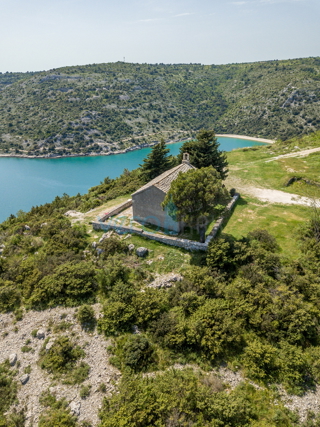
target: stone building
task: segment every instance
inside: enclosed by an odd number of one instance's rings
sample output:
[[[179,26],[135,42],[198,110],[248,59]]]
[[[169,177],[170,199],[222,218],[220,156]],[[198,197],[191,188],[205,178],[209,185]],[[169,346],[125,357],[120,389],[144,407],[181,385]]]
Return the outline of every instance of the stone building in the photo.
[[[177,232],[181,231],[183,224],[172,219],[162,207],[162,203],[171,186],[171,183],[177,178],[180,173],[184,173],[192,169],[197,169],[189,163],[189,155],[185,153],[181,164],[163,173],[142,187],[132,194],[132,200],[133,218],[137,221],[144,223],[152,224],[163,229]]]

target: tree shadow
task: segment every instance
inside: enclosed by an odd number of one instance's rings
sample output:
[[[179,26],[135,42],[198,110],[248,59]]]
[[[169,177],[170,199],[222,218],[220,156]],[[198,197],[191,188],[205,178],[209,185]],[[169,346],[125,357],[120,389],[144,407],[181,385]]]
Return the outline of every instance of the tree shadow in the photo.
[[[225,217],[224,222],[223,220],[223,225],[220,230],[217,236],[221,234],[222,233],[224,228],[227,226],[229,221],[232,217],[234,213],[234,212],[238,206],[244,206],[248,205],[248,202],[241,196],[240,196],[232,210],[228,212],[228,213]]]

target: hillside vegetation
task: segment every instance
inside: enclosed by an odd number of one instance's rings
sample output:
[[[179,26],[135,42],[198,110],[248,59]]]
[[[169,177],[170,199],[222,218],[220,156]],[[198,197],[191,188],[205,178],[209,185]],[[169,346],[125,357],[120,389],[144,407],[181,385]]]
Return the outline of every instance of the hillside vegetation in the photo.
[[[36,426],[57,427],[121,426],[136,427],[220,426],[241,427],[273,426],[278,427],[318,427],[320,420],[315,396],[319,396],[320,318],[320,228],[319,211],[305,208],[305,217],[278,235],[297,250],[284,254],[276,238],[267,229],[252,229],[252,221],[242,228],[243,235],[236,237],[234,228],[227,232],[231,223],[239,219],[239,209],[235,211],[223,233],[210,243],[207,253],[191,253],[137,236],[102,235],[103,231],[94,231],[87,222],[71,223],[64,213],[71,209],[86,211],[95,205],[114,203],[141,185],[141,170],[137,169],[93,188],[84,196],[56,198],[53,202],[10,217],[0,225],[0,306],[3,349],[0,361],[0,398],[0,425],[4,427]],[[257,151],[236,150],[231,167],[235,170],[237,155],[249,165],[259,160]],[[283,151],[292,144],[316,144],[316,136],[277,144],[275,150]],[[150,250],[146,258],[139,258],[129,244]],[[18,360],[6,360],[11,352],[18,353]],[[91,413],[101,405],[100,419]],[[168,285],[167,273],[176,278]],[[262,147],[262,158],[271,158]],[[242,213],[245,195],[239,207]]]
[[[55,155],[104,153],[158,140],[162,137],[166,139],[177,139],[189,136],[201,128],[214,128],[217,133],[230,133],[282,139],[311,132],[320,128],[320,58],[307,58],[294,60],[222,65],[178,64],[129,64],[124,62],[67,67],[32,74],[22,73],[0,75],[0,148],[2,153],[33,155]]]

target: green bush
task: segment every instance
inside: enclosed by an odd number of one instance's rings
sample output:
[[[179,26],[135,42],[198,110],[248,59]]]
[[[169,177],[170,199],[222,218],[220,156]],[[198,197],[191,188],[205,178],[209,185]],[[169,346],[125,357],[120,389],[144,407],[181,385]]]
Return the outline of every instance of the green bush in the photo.
[[[12,284],[14,283],[9,281],[4,281],[0,279],[0,312],[6,312],[15,310],[20,305],[21,301],[21,296],[19,290],[18,290],[16,285]]]
[[[38,282],[30,299],[30,304],[34,307],[51,307],[56,305],[71,306],[78,305],[83,302],[94,301],[94,295],[97,287],[94,268],[88,263],[83,262],[74,264],[69,262],[57,267],[52,275],[46,276]]]
[[[94,309],[90,306],[86,305],[82,305],[79,309],[77,313],[77,319],[83,329],[91,331],[93,331],[96,325],[96,321]]]
[[[101,292],[105,295],[108,295],[108,293],[117,282],[120,281],[127,283],[129,279],[130,274],[130,270],[118,257],[114,256],[110,256],[107,261],[104,265],[102,270],[99,271],[97,278]]]
[[[60,400],[57,400],[56,397],[48,392],[46,392],[41,395],[39,400],[41,405],[46,407],[45,411],[40,415],[39,422],[39,427],[77,427],[77,421],[75,416],[71,415],[70,410],[67,403],[64,399]]]
[[[91,389],[91,385],[83,385],[80,390],[80,395],[81,399],[85,399],[86,398],[90,395]]]
[[[63,378],[63,383],[72,385],[79,384],[83,383],[88,377],[90,371],[90,367],[87,363],[83,362],[81,362],[71,370],[64,375]]]
[[[142,335],[130,335],[123,338],[118,339],[116,345],[112,350],[114,356],[110,359],[111,363],[120,369],[124,369],[128,368],[131,372],[142,372],[148,370],[150,366],[154,365],[156,360],[154,351],[150,343],[146,337]]]
[[[50,373],[57,374],[67,373],[71,370],[74,369],[78,360],[85,356],[84,351],[78,346],[73,344],[68,337],[64,336],[59,336],[55,341],[51,348],[47,352],[45,347],[41,350],[40,355],[40,360],[39,360],[41,368],[46,370]]]
[[[249,240],[254,240],[258,241],[262,248],[268,251],[274,252],[279,251],[279,245],[278,245],[276,240],[267,230],[263,229],[256,229],[249,233],[248,232],[248,236]]]
[[[232,391],[226,392],[212,388],[212,383],[204,376],[188,370],[171,370],[151,378],[143,378],[139,376],[123,377],[119,385],[119,393],[115,394],[110,399],[105,399],[101,413],[101,427],[128,426],[132,427],[169,426],[199,426],[203,427],[220,426],[235,426],[239,427],[258,426],[276,426],[291,427],[295,425],[296,417],[279,402],[272,393],[266,390],[255,390],[253,386],[243,385]]]
[[[98,322],[98,326],[100,331],[105,333],[107,336],[116,335],[122,332],[126,332],[130,330],[133,324],[135,316],[135,312],[133,307],[124,303],[120,302],[108,302],[104,305],[103,312],[103,316]]]
[[[14,374],[10,369],[9,363],[2,363],[0,366],[0,414],[1,414],[8,410],[14,401],[16,397],[17,391],[17,385],[13,378]]]
[[[112,237],[105,239],[99,244],[99,249],[100,247],[103,251],[102,256],[101,254],[102,259],[106,259],[110,256],[114,255],[118,253],[123,253],[128,252],[128,245],[123,241],[119,240],[119,238],[114,237],[110,236]]]

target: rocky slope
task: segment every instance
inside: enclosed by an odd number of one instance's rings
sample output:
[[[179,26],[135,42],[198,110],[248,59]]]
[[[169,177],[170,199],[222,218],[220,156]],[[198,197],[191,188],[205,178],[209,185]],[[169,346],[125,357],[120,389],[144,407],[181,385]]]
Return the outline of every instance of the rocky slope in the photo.
[[[273,138],[286,138],[319,129],[320,93],[320,58],[307,58],[302,59],[241,64],[203,66],[199,64],[155,65],[145,64],[113,63],[61,68],[40,73],[7,75],[0,75],[0,149],[2,154],[46,155],[51,156],[78,154],[103,154],[145,144],[161,138],[168,140],[188,137],[201,127],[214,128],[217,133],[230,133]]]

